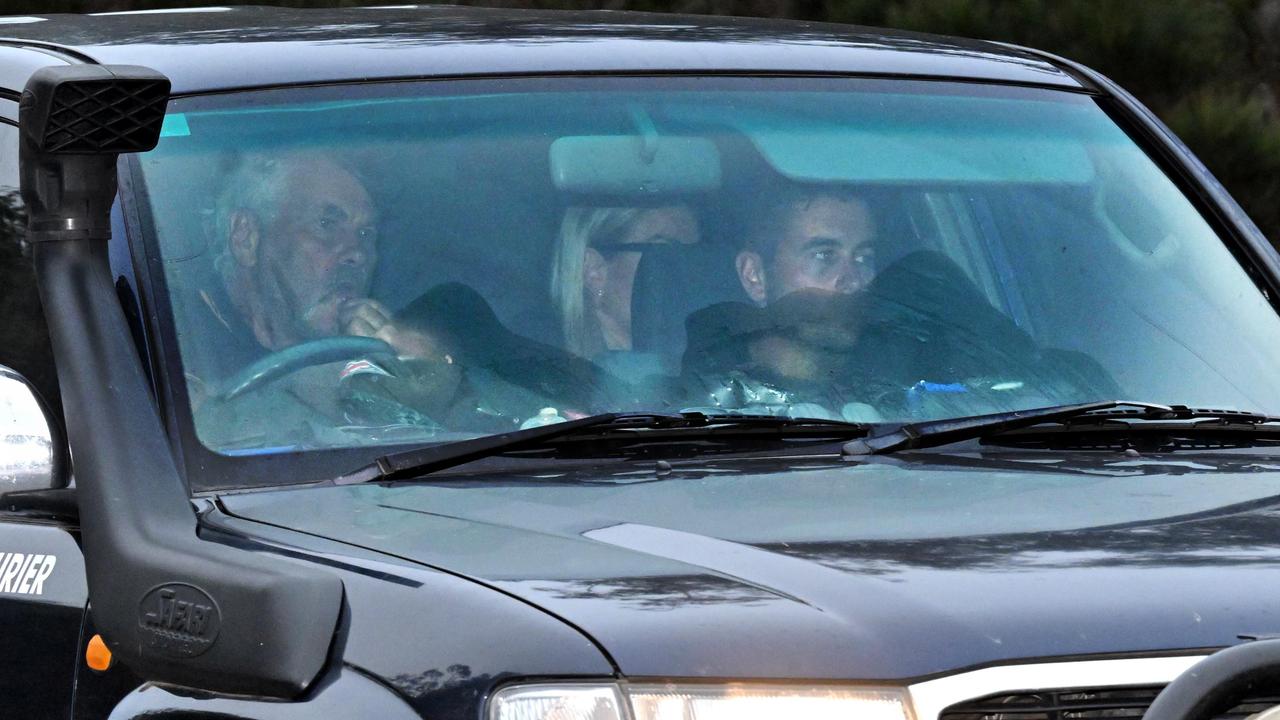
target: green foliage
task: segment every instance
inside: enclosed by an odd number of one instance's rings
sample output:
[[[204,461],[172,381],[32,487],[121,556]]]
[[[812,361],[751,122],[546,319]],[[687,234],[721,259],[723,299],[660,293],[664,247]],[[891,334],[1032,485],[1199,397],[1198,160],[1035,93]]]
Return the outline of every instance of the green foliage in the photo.
[[[1080,61],[1108,75],[1148,104],[1206,163],[1274,243],[1280,246],[1280,115],[1274,98],[1280,87],[1280,53],[1274,40],[1280,36],[1280,3],[1275,0],[1163,0],[1159,3],[1102,0],[834,0],[828,3],[826,19],[1009,42],[1041,49]]]
[[[1244,38],[1224,4],[1202,0],[1165,0],[1159,3],[1119,2],[1102,0],[908,0],[888,5],[885,21],[890,26],[1019,43],[1077,59],[1102,69],[1127,88],[1141,90],[1152,102],[1173,99],[1216,79],[1238,77],[1245,64],[1240,52]]]
[[[1174,104],[1166,114],[1166,120],[1207,165],[1214,174],[1236,197],[1255,222],[1266,231],[1274,243],[1280,235],[1280,124],[1275,121],[1272,104],[1259,96],[1242,98],[1238,93],[1210,88],[1193,94]]]

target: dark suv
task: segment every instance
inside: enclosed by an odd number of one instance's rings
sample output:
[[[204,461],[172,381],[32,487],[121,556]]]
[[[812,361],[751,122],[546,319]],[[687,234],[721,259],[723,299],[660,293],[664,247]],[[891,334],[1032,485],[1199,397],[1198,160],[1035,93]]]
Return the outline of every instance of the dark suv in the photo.
[[[1280,256],[1194,157],[1135,99],[1091,70],[1032,49],[841,26],[656,15],[397,7],[315,12],[247,7],[0,19],[0,258],[0,463],[0,689],[5,717],[639,720],[742,718],[1029,720],[1138,717],[1173,677],[1215,650],[1279,631],[1280,553]],[[1278,702],[1257,682],[1212,708],[1242,715]]]

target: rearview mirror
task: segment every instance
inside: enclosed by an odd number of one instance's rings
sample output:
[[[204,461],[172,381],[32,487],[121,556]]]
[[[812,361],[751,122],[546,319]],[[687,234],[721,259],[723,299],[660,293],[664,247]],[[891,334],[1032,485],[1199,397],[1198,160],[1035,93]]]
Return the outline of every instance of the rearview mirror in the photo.
[[[554,183],[558,190],[579,194],[635,197],[712,191],[720,188],[721,178],[720,154],[714,143],[704,138],[643,136],[575,136],[558,138],[550,146],[550,165]]]
[[[58,424],[39,395],[21,374],[0,365],[0,495],[17,492],[58,488],[66,484],[66,447]]]

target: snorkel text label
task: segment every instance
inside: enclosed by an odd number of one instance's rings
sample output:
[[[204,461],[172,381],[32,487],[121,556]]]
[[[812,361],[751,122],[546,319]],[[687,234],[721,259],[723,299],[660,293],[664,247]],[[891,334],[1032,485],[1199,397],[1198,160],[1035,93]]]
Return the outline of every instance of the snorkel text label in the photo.
[[[58,558],[54,555],[14,553],[0,553],[0,593],[31,595],[44,595],[44,582],[53,574]]]

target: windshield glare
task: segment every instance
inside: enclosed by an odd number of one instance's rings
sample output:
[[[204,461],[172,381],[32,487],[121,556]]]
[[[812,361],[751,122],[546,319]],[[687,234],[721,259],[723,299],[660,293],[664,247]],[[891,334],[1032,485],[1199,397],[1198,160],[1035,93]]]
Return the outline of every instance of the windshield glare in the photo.
[[[140,160],[171,325],[186,383],[184,417],[203,448],[223,457],[445,441],[613,411],[739,412],[880,422],[916,421],[1116,398],[1280,413],[1280,320],[1191,203],[1088,94],[917,81],[620,78],[392,84],[278,90],[174,100],[158,148]]]

